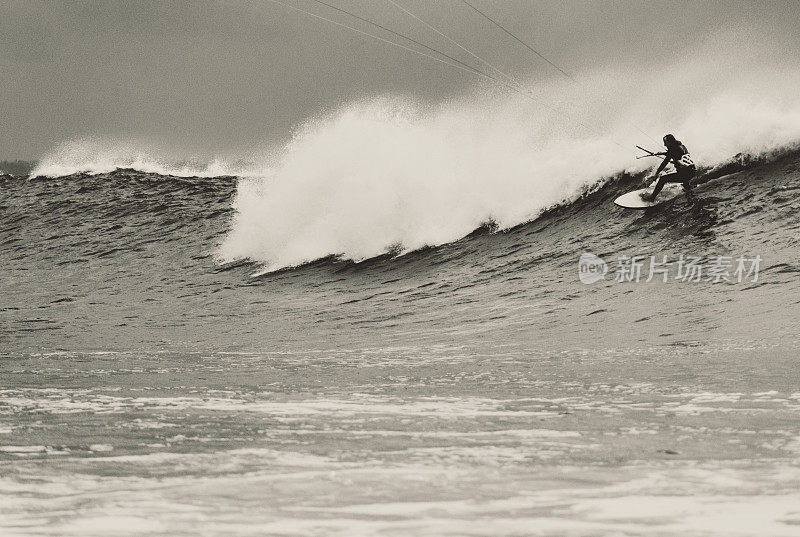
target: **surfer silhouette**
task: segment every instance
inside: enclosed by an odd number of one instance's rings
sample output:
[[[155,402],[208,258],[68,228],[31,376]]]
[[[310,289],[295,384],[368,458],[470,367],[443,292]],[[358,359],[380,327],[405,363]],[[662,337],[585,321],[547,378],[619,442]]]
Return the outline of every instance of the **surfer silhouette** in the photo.
[[[646,201],[653,201],[663,188],[666,183],[681,183],[685,191],[690,191],[691,187],[690,182],[696,175],[696,167],[686,147],[670,133],[663,137],[663,142],[667,150],[664,152],[656,153],[656,155],[664,155],[665,157],[652,178],[646,181],[645,186],[649,186],[658,176],[671,160],[677,172],[661,176],[651,194],[643,193],[640,197]]]

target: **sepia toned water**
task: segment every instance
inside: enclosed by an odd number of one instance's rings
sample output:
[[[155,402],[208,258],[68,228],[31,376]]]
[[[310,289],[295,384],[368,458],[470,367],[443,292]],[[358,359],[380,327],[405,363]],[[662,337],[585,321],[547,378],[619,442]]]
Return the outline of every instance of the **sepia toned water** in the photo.
[[[489,535],[798,535],[800,528],[800,229],[800,155],[793,153],[737,167],[701,185],[693,198],[680,197],[650,212],[628,212],[610,202],[636,183],[626,175],[527,224],[499,232],[484,227],[455,243],[355,262],[330,258],[253,278],[260,264],[219,261],[218,250],[234,224],[233,203],[248,179],[167,177],[129,170],[46,179],[4,178],[0,186],[0,533],[5,536],[206,535]],[[677,280],[673,264],[667,281],[630,281],[616,281],[620,256],[681,256],[762,258],[757,275],[727,282]],[[606,278],[590,285],[579,281],[578,258],[588,251],[609,262]]]

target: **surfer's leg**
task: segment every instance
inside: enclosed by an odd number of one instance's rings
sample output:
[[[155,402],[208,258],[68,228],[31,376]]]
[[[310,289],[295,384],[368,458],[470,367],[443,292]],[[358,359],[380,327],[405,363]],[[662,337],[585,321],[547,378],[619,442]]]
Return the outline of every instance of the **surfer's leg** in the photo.
[[[684,176],[684,180],[682,184],[686,197],[690,202],[694,202],[696,199],[695,195],[693,191],[693,186],[692,181],[695,177],[696,173],[694,170],[689,170]]]
[[[662,175],[659,179],[650,197],[651,200],[655,198],[661,191],[666,183],[667,183],[669,178],[676,174],[669,174],[667,175]]]
[[[696,174],[694,170],[688,170],[686,173],[682,174],[682,185],[685,191],[689,192],[693,188],[692,181],[695,177]]]

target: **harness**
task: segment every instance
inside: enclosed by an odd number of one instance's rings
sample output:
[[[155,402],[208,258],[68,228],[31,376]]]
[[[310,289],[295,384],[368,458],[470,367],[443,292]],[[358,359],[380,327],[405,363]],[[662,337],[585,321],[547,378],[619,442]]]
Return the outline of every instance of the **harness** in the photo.
[[[673,150],[670,150],[670,156],[678,172],[689,169],[695,169],[695,164],[686,147],[682,144],[681,144]]]

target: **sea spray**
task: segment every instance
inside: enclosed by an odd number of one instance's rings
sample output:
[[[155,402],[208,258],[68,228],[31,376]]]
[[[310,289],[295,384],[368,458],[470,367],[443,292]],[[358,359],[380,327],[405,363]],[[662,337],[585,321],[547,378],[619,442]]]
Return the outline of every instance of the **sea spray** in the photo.
[[[380,100],[353,104],[313,124],[291,143],[278,166],[266,177],[241,180],[234,206],[237,212],[232,230],[221,248],[222,259],[252,258],[274,267],[293,265],[331,254],[357,259],[373,256],[396,244],[409,250],[456,240],[490,218],[503,227],[531,218],[536,211],[575,192],[588,178],[624,167],[626,162],[610,141],[595,139],[575,139],[562,144],[559,151],[536,150],[523,123],[476,122],[470,110],[462,111],[462,105],[448,105],[433,111],[419,109],[409,102]],[[587,150],[604,156],[600,162],[583,162],[581,155]]]

